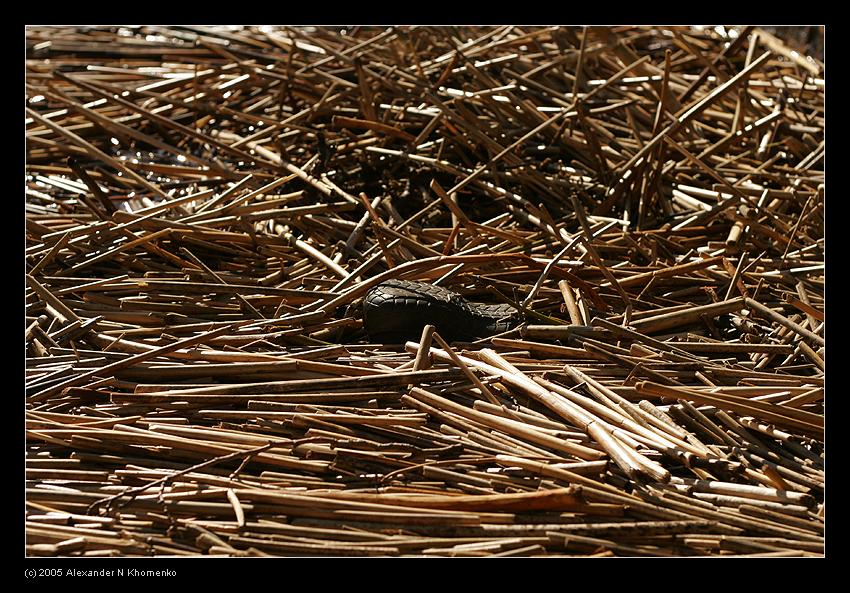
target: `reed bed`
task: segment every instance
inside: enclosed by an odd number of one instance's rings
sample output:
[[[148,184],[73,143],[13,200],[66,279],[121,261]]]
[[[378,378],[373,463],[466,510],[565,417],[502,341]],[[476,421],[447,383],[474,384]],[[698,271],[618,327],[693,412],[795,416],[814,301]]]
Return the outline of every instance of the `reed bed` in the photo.
[[[824,64],[759,27],[138,27],[31,27],[27,29],[25,321],[26,553],[32,556],[819,556],[824,554]],[[510,333],[450,344],[431,328],[407,344],[374,344],[364,330],[360,305],[367,291],[390,277],[438,283],[476,301],[514,304],[523,322]]]

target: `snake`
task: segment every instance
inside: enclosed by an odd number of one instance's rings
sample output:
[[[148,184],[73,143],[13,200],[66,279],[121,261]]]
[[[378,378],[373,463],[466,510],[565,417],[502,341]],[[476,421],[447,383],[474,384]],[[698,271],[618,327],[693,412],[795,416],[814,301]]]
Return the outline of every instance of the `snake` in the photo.
[[[402,343],[409,340],[419,340],[424,326],[429,324],[434,325],[437,332],[447,341],[469,341],[506,332],[516,327],[521,322],[515,308],[508,304],[490,304],[468,301],[456,292],[430,283],[405,280],[391,279],[383,282],[370,290],[365,297],[363,310],[364,328],[372,341],[386,343]]]

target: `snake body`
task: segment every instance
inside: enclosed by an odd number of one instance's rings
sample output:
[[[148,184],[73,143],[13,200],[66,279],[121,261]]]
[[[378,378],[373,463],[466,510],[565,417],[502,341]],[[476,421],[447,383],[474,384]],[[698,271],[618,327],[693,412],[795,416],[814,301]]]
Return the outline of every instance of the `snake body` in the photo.
[[[425,325],[432,324],[443,338],[449,341],[467,341],[509,331],[519,323],[515,309],[507,304],[487,304],[468,301],[453,291],[429,283],[401,280],[387,280],[367,293],[364,304],[364,326],[372,341],[398,344],[407,340],[418,340]]]

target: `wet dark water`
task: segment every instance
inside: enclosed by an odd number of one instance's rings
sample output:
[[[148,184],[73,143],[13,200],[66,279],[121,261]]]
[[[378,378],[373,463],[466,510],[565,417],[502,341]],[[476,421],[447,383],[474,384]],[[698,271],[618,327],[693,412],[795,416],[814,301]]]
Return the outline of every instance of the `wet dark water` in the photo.
[[[824,61],[824,41],[825,35],[824,26],[763,26],[762,29],[782,39],[789,47],[814,58],[822,62]]]

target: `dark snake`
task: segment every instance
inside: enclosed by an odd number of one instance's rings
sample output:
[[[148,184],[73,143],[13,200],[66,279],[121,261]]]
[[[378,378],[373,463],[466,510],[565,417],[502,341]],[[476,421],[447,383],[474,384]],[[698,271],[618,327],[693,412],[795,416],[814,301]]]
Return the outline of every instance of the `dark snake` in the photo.
[[[388,280],[370,290],[365,297],[364,308],[364,326],[372,341],[387,343],[402,343],[408,340],[419,341],[424,325],[433,324],[440,335],[448,341],[468,341],[506,332],[517,326],[520,320],[516,310],[510,304],[487,304],[468,301],[453,291],[428,283],[403,280]]]

